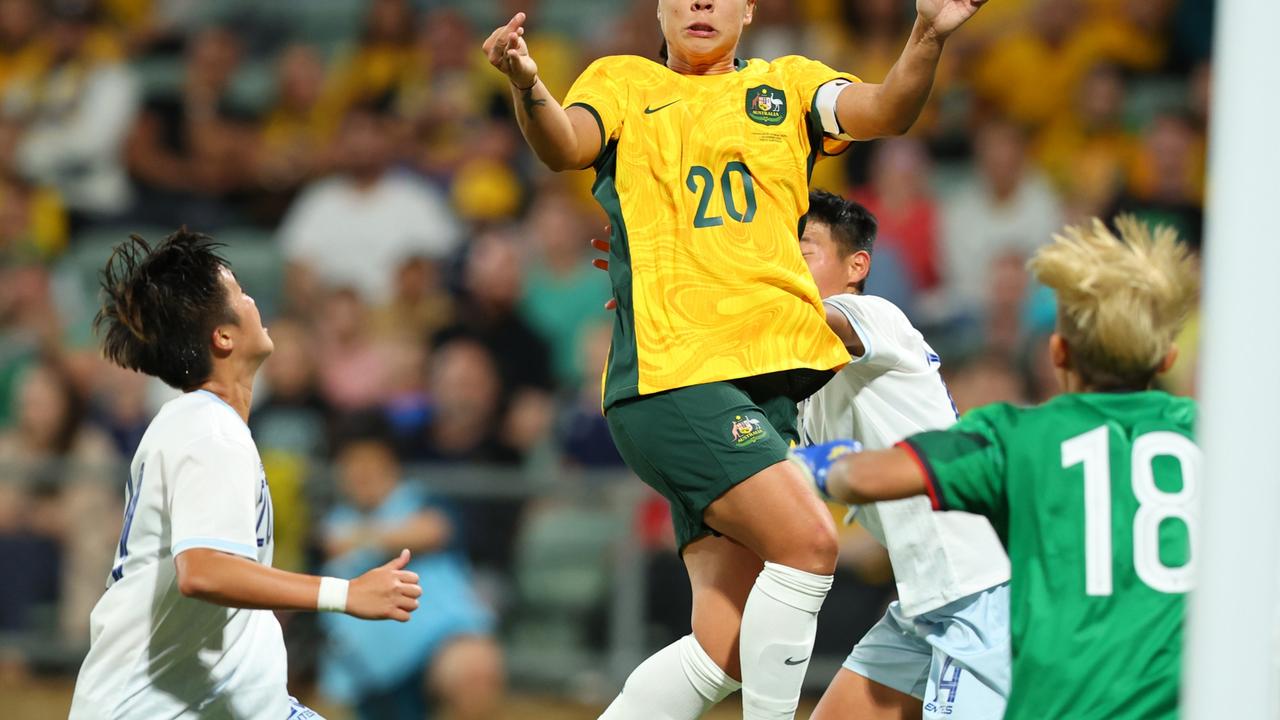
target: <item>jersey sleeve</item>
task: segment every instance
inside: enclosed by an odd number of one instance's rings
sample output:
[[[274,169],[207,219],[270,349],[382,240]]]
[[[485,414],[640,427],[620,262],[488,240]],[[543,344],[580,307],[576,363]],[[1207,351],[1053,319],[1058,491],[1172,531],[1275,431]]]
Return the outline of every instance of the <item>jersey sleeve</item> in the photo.
[[[844,294],[829,297],[823,300],[824,304],[838,311],[847,319],[863,345],[863,354],[853,358],[852,363],[887,369],[904,368],[914,350],[903,346],[901,324],[909,322],[896,307],[882,298],[849,294]]]
[[[853,83],[862,82],[859,78],[851,74],[837,71],[821,62],[807,58],[793,57],[789,69],[790,81],[802,101],[810,136],[816,141],[821,138],[820,152],[825,155],[837,155],[844,151],[853,139],[840,124],[836,111],[836,100],[843,88]]]
[[[208,548],[257,560],[257,519],[259,468],[256,454],[241,442],[216,435],[189,445],[175,464],[170,501],[171,535],[171,553],[175,556],[194,548]]]
[[[925,472],[927,490],[935,510],[957,510],[986,516],[1001,534],[1007,520],[1007,491],[1006,458],[1001,429],[1008,406],[994,405],[972,411],[948,430],[925,432],[910,437],[897,445],[909,451]]]
[[[629,85],[624,81],[626,69],[619,57],[603,57],[591,63],[576,80],[564,99],[564,108],[579,106],[589,111],[599,126],[601,137],[600,154],[609,142],[617,139],[623,123]]]

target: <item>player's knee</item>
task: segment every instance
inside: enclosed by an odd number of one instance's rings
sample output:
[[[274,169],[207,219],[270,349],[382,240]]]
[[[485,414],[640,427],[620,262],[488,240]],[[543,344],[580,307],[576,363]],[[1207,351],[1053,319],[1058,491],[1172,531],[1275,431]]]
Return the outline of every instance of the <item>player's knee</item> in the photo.
[[[837,532],[833,520],[826,514],[816,517],[806,524],[803,531],[793,536],[790,546],[775,562],[810,573],[822,575],[829,575],[833,573],[837,562],[839,542]]]
[[[825,522],[818,524],[811,542],[812,568],[799,568],[818,574],[832,574],[836,567],[839,549],[839,540],[837,530],[829,516],[824,518]]]

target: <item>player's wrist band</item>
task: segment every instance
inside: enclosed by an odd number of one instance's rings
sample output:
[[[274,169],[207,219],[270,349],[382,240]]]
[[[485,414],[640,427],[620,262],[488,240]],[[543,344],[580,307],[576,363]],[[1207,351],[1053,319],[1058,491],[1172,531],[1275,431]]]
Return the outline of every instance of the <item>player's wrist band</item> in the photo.
[[[536,86],[539,81],[539,76],[535,74],[533,81],[528,87],[521,87],[512,80],[511,85],[521,92],[525,92],[530,90]]]
[[[349,586],[348,580],[331,577],[321,577],[317,600],[317,610],[321,612],[332,612],[345,613],[347,608],[347,601]]]

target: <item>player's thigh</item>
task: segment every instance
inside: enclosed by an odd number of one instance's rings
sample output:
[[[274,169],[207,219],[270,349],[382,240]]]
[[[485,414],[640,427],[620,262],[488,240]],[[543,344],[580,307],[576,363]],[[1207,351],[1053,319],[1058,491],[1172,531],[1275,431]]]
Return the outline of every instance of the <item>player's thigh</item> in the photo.
[[[717,382],[682,388],[619,402],[605,412],[611,433],[624,460],[639,477],[665,497],[670,504],[678,545],[682,549],[697,538],[714,533],[703,519],[708,506],[738,484],[785,459],[788,443],[772,428],[766,415],[746,392],[731,383]]]
[[[815,573],[827,574],[833,571],[837,552],[838,539],[834,523],[824,503],[819,501],[799,472],[790,463],[780,462],[767,467],[731,489],[709,507],[703,519],[711,527],[742,542],[766,560]],[[785,460],[787,450],[798,440],[797,420],[798,409],[789,392],[795,380],[789,372],[734,380],[733,385],[746,393],[765,418],[764,425],[773,444],[770,450]]]
[[[838,539],[834,521],[826,506],[814,494],[796,467],[785,459],[737,484],[709,505],[704,515],[705,523],[719,532],[737,540],[765,560],[816,574],[833,573],[838,551]]]
[[[810,720],[848,720],[854,718],[861,720],[920,720],[922,702],[917,698],[871,680],[866,677],[842,667],[823,694]]]
[[[763,561],[747,548],[726,537],[705,536],[687,545],[683,554],[691,585],[693,602],[691,622],[694,636],[711,659],[735,679],[741,679],[739,644],[741,620],[747,599],[763,566]]]

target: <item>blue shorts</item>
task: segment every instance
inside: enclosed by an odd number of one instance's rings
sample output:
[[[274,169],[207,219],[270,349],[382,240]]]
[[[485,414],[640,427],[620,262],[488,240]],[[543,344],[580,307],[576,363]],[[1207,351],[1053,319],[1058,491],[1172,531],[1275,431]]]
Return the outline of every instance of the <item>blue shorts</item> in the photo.
[[[902,615],[898,602],[892,603],[884,616],[855,647],[843,667],[878,683],[922,700],[924,719],[945,718],[952,720],[994,720],[1002,717],[1010,686],[1011,668],[1008,583],[960,599],[934,610],[912,618]]]
[[[286,720],[324,720],[324,718],[314,711],[301,704],[295,697],[289,696],[289,714]]]

